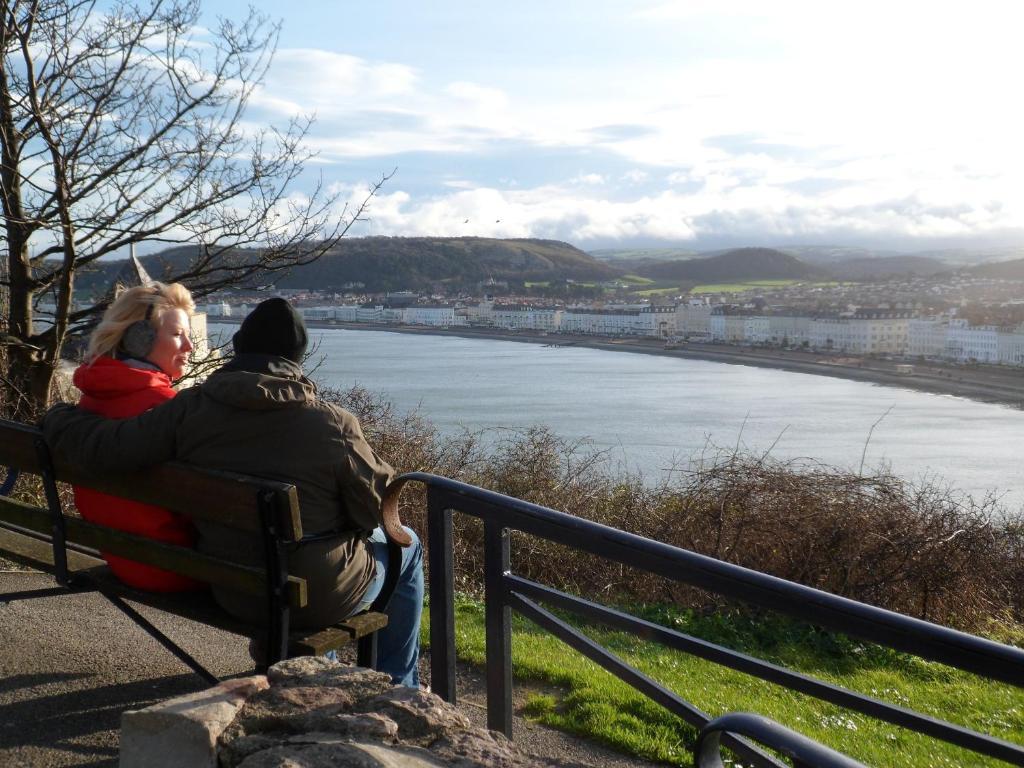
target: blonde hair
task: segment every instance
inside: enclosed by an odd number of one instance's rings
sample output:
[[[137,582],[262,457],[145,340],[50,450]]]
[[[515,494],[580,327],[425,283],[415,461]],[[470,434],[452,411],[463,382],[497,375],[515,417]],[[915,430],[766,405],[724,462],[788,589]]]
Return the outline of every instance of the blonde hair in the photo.
[[[182,309],[191,317],[196,307],[188,289],[180,283],[167,284],[154,282],[148,285],[132,287],[121,291],[105,312],[101,321],[91,334],[85,360],[90,364],[100,357],[113,354],[119,345],[125,332],[133,323],[146,320],[150,311],[149,322],[156,328],[164,311]]]

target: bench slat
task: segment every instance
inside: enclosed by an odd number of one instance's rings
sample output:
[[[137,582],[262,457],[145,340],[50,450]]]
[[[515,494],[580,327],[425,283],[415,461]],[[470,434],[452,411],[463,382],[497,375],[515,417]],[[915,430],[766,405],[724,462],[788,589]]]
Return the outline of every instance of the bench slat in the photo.
[[[52,544],[10,529],[0,524],[0,555],[4,558],[47,573],[53,573],[54,569]],[[73,570],[83,570],[103,565],[103,560],[68,549],[67,555],[69,568]]]
[[[250,636],[259,630],[253,626],[240,622],[226,614],[207,593],[148,593],[133,589],[120,582],[100,559],[70,550],[68,554],[69,566],[105,592],[116,594],[133,602],[199,622],[236,634]],[[305,630],[291,633],[289,641],[289,656],[322,655],[332,650],[337,650],[370,633],[387,625],[387,618],[384,614],[368,613],[353,617],[335,626],[312,632]],[[11,530],[0,525],[0,550],[5,558],[48,573],[53,571],[52,548],[49,543]]]
[[[66,537],[69,541],[119,556],[138,560],[147,564],[207,582],[255,595],[266,594],[266,573],[262,567],[234,563],[184,547],[156,541],[140,536],[93,524],[76,517],[65,517]],[[0,519],[47,536],[51,530],[50,513],[45,509],[7,498],[0,498]],[[306,605],[306,581],[290,575],[288,582],[288,598],[291,606],[300,607]]]
[[[112,477],[98,475],[64,463],[54,457],[56,478],[60,481],[93,488],[99,491],[156,505],[199,519],[208,520],[246,531],[260,531],[260,524],[256,500],[258,492],[269,491],[275,495],[280,515],[280,536],[286,540],[300,540],[303,534],[296,490],[291,484],[171,462],[136,473],[125,473]],[[0,466],[15,467],[29,473],[39,474],[41,470],[35,448],[35,440],[42,435],[38,429],[20,423],[0,419]]]
[[[380,613],[364,613],[352,617],[335,625],[304,636],[302,633],[292,633],[289,642],[289,656],[315,655],[319,656],[348,644],[385,627],[388,622],[387,615]]]

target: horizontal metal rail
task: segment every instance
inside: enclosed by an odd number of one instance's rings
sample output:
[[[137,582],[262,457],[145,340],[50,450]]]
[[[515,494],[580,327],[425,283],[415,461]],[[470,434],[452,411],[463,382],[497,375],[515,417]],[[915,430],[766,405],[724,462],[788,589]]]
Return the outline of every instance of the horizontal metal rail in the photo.
[[[867,768],[865,765],[826,747],[768,718],[756,714],[740,712],[726,714],[708,723],[701,731],[695,748],[696,768],[724,768],[720,753],[721,742],[730,734],[743,734],[784,754],[792,760],[794,768]]]
[[[421,482],[428,486],[428,520],[432,575],[430,586],[432,609],[443,619],[431,646],[432,677],[442,684],[441,696],[454,702],[454,588],[452,578],[452,512],[460,512],[484,521],[484,555],[488,676],[488,726],[511,735],[511,684],[510,609],[516,610],[699,729],[711,721],[707,715],[612,654],[533,601],[538,600],[549,605],[788,688],[1012,764],[1024,765],[1024,747],[826,683],[771,663],[709,643],[513,575],[509,561],[508,530],[515,530],[759,607],[775,610],[823,627],[1019,687],[1024,687],[1024,651],[691,552],[514,498],[431,474],[411,472],[400,479]],[[777,766],[775,759],[753,746],[724,732],[719,738],[755,765]]]
[[[700,729],[711,720],[710,716],[647,676],[538,605],[513,592],[509,596],[509,605],[521,614],[549,632],[612,674],[694,727]],[[774,768],[785,768],[785,764],[778,761],[765,752],[744,741],[725,734],[723,741],[742,759]]]
[[[565,611],[572,612],[586,620],[622,630],[665,646],[819,699],[941,740],[979,753],[1009,762],[1024,764],[1024,747],[892,704],[869,697],[762,660],[661,626],[509,574],[505,580],[513,596],[529,595]],[[512,608],[517,607],[513,597]]]

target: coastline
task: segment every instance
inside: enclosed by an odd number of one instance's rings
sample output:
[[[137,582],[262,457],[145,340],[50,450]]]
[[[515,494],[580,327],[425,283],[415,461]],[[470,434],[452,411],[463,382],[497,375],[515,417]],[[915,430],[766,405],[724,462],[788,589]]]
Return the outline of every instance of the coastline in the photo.
[[[841,357],[804,352],[710,344],[687,344],[675,349],[665,349],[664,342],[653,339],[595,337],[559,333],[544,335],[534,332],[472,327],[448,328],[307,321],[308,328],[341,329],[509,341],[563,347],[577,347],[742,365],[860,381],[879,385],[961,397],[977,401],[1004,405],[1024,410],[1024,371],[1010,368],[997,369],[993,366],[959,366],[915,363],[913,375],[896,373],[897,362],[870,358]],[[238,324],[240,320],[233,318],[209,318],[209,323]]]

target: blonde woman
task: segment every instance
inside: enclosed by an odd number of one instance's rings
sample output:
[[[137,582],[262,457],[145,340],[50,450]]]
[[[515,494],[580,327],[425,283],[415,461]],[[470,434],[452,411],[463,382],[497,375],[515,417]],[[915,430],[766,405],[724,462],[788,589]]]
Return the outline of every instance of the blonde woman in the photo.
[[[124,418],[137,415],[176,396],[171,382],[181,377],[186,369],[193,346],[190,337],[190,320],[195,305],[188,290],[181,284],[163,284],[159,282],[123,290],[109,307],[90,338],[85,364],[76,369],[73,382],[83,393],[78,407],[111,418]],[[113,497],[90,489],[75,487],[76,505],[84,519],[160,541],[187,546],[195,546],[195,532],[190,522],[181,516],[161,508]],[[141,589],[166,592],[195,589],[203,585],[182,576],[111,555],[104,555],[114,574],[125,583]]]

